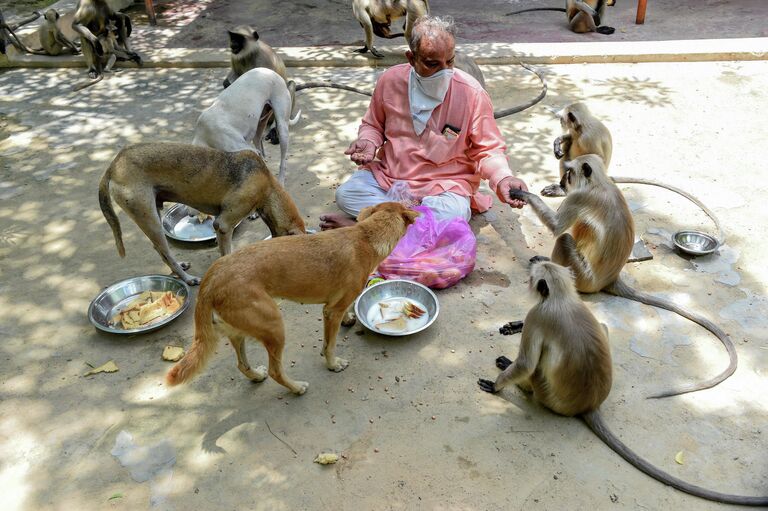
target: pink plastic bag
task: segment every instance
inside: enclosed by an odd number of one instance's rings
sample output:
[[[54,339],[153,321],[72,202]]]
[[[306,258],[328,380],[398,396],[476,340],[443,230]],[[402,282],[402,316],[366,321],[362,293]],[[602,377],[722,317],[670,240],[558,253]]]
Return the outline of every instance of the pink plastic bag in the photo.
[[[440,289],[450,287],[466,276],[474,269],[476,258],[476,239],[467,222],[459,218],[442,221],[435,220],[433,213],[427,206],[418,206],[411,208],[423,213],[408,229],[406,233],[389,256],[379,265],[378,272],[386,279],[406,279],[415,281],[430,287]]]

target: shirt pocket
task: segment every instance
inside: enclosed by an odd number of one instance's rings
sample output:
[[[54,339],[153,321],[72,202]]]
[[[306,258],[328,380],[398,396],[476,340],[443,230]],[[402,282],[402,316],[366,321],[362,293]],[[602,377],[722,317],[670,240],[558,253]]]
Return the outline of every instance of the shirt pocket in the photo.
[[[440,133],[433,131],[430,127],[426,127],[422,137],[423,153],[425,159],[436,165],[444,164],[457,157],[460,152],[461,142],[460,143],[461,136],[446,136]]]

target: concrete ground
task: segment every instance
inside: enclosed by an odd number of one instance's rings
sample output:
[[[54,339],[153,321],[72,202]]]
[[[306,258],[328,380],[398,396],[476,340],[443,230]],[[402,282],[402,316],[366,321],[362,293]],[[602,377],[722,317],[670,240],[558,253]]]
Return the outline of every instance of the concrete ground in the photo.
[[[126,337],[102,334],[89,325],[85,312],[91,299],[106,285],[129,276],[168,272],[142,232],[120,211],[128,257],[120,259],[96,201],[97,180],[121,146],[145,140],[189,142],[198,113],[216,98],[226,68],[123,70],[78,94],[68,92],[73,82],[85,79],[84,69],[7,69],[0,76],[0,510],[141,509],[440,509],[463,510],[528,509],[728,509],[681,493],[640,474],[600,442],[579,420],[555,416],[512,387],[495,397],[478,391],[476,379],[495,376],[494,358],[516,353],[520,336],[500,336],[500,325],[523,317],[535,300],[526,290],[526,261],[531,255],[549,253],[553,240],[529,209],[513,210],[499,204],[470,223],[478,239],[477,269],[455,287],[438,292],[442,314],[428,331],[406,338],[385,337],[354,327],[340,331],[339,350],[352,364],[342,373],[327,372],[321,360],[321,307],[282,303],[288,336],[285,358],[291,376],[311,382],[306,395],[297,398],[272,381],[252,385],[236,369],[234,356],[223,341],[204,373],[187,385],[169,392],[162,379],[170,364],[160,359],[164,345],[189,346],[194,331],[190,312],[154,334]],[[672,314],[602,294],[584,297],[594,314],[610,328],[615,384],[601,410],[613,431],[640,455],[679,478],[720,491],[748,495],[768,495],[768,459],[765,455],[768,411],[767,275],[764,270],[766,212],[760,201],[767,189],[764,108],[768,99],[768,61],[742,61],[540,65],[550,89],[542,104],[498,122],[508,144],[511,165],[535,192],[551,181],[558,170],[550,146],[560,127],[548,110],[581,99],[609,126],[615,143],[611,174],[656,178],[694,193],[716,212],[727,232],[727,243],[711,256],[690,259],[673,251],[670,234],[687,227],[713,232],[712,224],[697,208],[672,193],[633,185],[622,187],[654,260],[627,265],[626,276],[634,286],[674,300],[713,319],[729,333],[739,352],[739,368],[732,377],[712,390],[661,400],[644,399],[658,389],[711,377],[727,365],[726,353],[715,336]],[[333,190],[355,167],[342,153],[353,138],[367,99],[342,91],[314,90],[299,94],[303,119],[292,129],[287,188],[312,228],[321,213],[333,210]],[[520,103],[538,94],[538,82],[515,64],[482,66],[496,107]],[[371,89],[382,67],[292,67],[289,74],[299,82],[327,79]],[[172,246],[201,275],[218,254],[215,247]],[[246,223],[235,236],[236,248],[260,239],[266,230],[258,221]],[[84,377],[90,366],[114,360],[120,371]],[[311,462],[322,451],[343,455],[337,464],[324,467]],[[159,28],[139,27],[137,35],[173,36],[162,20]],[[248,351],[253,362],[266,360],[263,348],[254,343]],[[280,152],[268,145],[267,161],[275,165]]]

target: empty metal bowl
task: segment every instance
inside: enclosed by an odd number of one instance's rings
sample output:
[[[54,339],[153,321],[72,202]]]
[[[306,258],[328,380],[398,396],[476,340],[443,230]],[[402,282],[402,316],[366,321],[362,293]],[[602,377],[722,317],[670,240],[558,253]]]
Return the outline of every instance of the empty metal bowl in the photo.
[[[387,280],[373,285],[365,289],[356,300],[354,310],[359,322],[371,331],[384,335],[395,336],[402,336],[414,334],[427,328],[434,322],[439,313],[439,304],[436,296],[427,286],[408,280]],[[428,315],[428,319],[426,323],[415,329],[395,332],[378,329],[367,321],[369,310],[380,302],[391,298],[402,298],[411,299],[424,305]]]
[[[163,327],[181,315],[189,305],[190,290],[186,283],[173,277],[165,275],[146,275],[127,279],[113,284],[102,290],[90,304],[88,310],[88,318],[95,327],[106,332],[120,334],[134,334],[148,332]],[[112,325],[111,320],[144,291],[157,291],[161,292],[170,291],[184,300],[180,308],[170,315],[154,323],[135,329],[124,329],[118,325]]]
[[[673,237],[673,241],[676,247],[687,254],[694,255],[705,255],[713,252],[719,247],[717,240],[712,236],[702,232],[696,231],[678,231]]]

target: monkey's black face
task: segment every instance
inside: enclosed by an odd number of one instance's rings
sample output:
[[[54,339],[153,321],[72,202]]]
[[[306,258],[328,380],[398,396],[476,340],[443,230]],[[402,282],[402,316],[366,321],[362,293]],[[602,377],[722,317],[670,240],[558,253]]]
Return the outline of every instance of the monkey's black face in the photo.
[[[562,178],[561,177],[560,187],[567,191],[571,188],[572,176],[572,169],[567,169]]]
[[[245,42],[244,37],[240,34],[229,32],[230,40],[230,49],[233,54],[238,54],[244,48]]]

